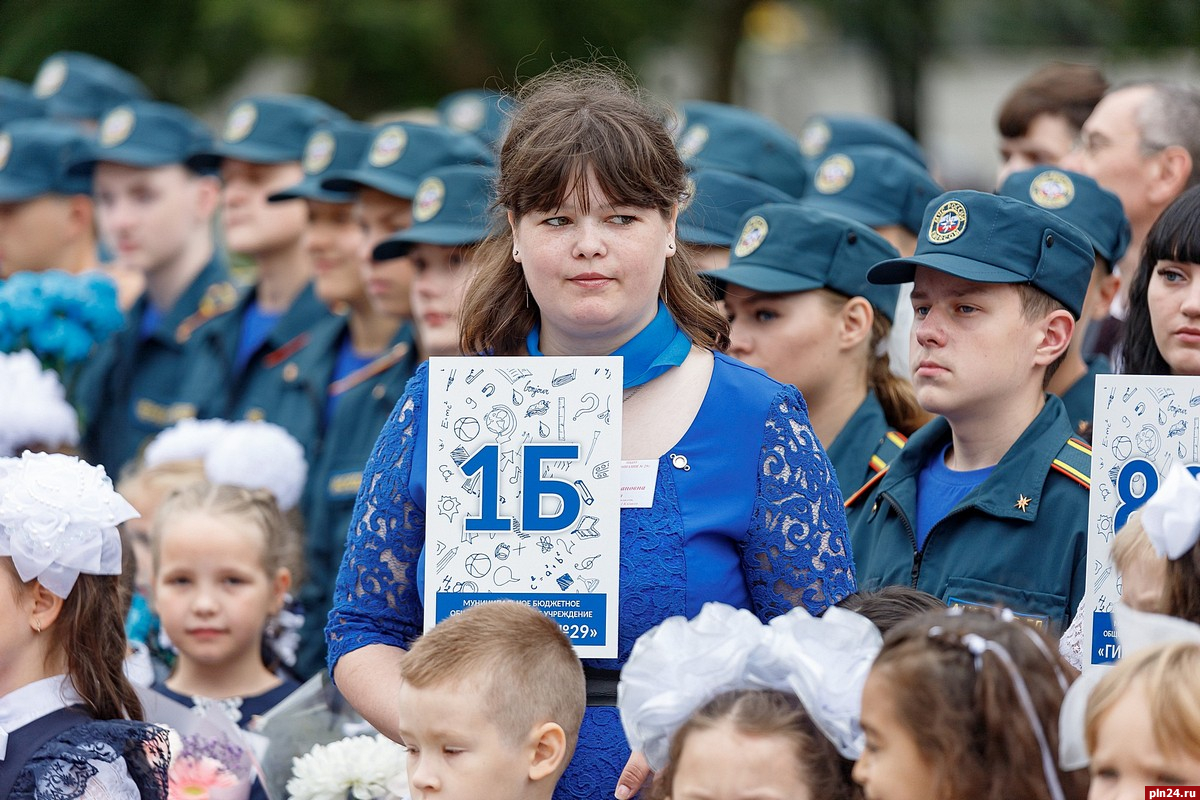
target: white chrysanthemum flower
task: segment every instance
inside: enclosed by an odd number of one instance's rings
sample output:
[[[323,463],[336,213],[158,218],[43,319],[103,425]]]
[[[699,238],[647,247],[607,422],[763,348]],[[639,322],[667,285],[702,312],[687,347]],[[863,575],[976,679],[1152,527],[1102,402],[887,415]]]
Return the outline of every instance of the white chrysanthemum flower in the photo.
[[[0,394],[0,456],[15,456],[29,446],[45,446],[53,449],[77,446],[79,439],[78,418],[75,411],[65,398],[65,393],[57,374],[50,370],[43,370],[40,361],[31,351],[24,350],[16,353],[0,353],[0,384],[4,389]]]
[[[317,745],[304,755],[293,759],[293,777],[288,781],[287,791],[292,800],[345,800],[349,797],[359,800],[398,797],[391,792],[398,787],[406,787],[406,756],[404,748],[380,735],[347,738],[324,745]]]
[[[295,507],[300,498],[307,475],[307,466],[302,445],[281,426],[262,421],[243,421],[230,424],[204,458],[205,473],[209,481],[252,489],[264,489],[273,493],[282,511],[287,511]]]

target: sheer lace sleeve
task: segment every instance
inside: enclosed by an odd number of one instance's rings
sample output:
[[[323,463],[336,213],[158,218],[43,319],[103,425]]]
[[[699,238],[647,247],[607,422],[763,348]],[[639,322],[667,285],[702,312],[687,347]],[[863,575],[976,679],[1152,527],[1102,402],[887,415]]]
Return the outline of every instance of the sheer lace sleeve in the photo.
[[[795,388],[789,386],[774,397],[766,420],[758,477],[758,490],[750,533],[742,554],[748,584],[759,616],[765,620],[801,605],[811,613],[819,614],[855,590],[853,562],[841,495],[832,467],[810,424],[803,399]]]
[[[383,429],[366,466],[347,537],[345,554],[337,578],[333,605],[326,630],[330,673],[342,655],[370,644],[386,644],[405,647],[421,633],[422,613],[417,581],[418,562],[425,540],[425,512],[410,494],[415,449],[425,443],[420,429],[423,422],[427,375],[426,367],[422,364]]]
[[[10,799],[27,800],[159,800],[167,796],[167,770],[169,755],[166,729],[157,726],[124,720],[86,722],[72,728],[49,741],[30,759],[14,787]]]

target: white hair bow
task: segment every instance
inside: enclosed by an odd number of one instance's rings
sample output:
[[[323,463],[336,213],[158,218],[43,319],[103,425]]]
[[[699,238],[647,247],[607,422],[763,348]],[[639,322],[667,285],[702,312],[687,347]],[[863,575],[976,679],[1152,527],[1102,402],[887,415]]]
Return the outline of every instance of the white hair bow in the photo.
[[[1158,555],[1173,560],[1178,559],[1193,547],[1200,538],[1200,484],[1187,468],[1176,463],[1171,469],[1155,493],[1145,504],[1142,511],[1142,522],[1148,537]]]
[[[136,510],[116,492],[102,467],[92,466],[75,457],[57,454],[33,453],[27,451],[19,458],[0,459],[0,556],[10,556],[22,581],[37,580],[51,592],[65,600],[80,574],[117,575],[121,573],[121,546],[117,525],[138,515]]]
[[[833,607],[818,619],[799,607],[764,626],[751,612],[709,602],[693,620],[673,616],[639,638],[622,670],[617,702],[630,747],[642,751],[656,771],[666,764],[671,737],[696,709],[721,693],[741,689],[774,689],[795,694],[815,723],[845,758],[858,759],[865,741],[859,725],[862,689],[869,669],[882,644],[879,632],[871,622],[856,613]]]

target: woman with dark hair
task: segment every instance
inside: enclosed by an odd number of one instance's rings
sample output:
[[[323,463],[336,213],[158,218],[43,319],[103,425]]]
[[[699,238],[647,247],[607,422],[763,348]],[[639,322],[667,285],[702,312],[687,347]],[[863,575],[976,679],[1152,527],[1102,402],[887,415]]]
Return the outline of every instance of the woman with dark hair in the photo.
[[[1179,375],[1200,375],[1200,187],[1195,187],[1180,195],[1161,215],[1150,230],[1140,260],[1140,265],[1129,292],[1130,309],[1124,331],[1121,371],[1126,374]]]
[[[679,202],[686,189],[685,168],[659,113],[609,70],[590,67],[559,69],[526,87],[500,155],[496,203],[509,223],[482,245],[461,314],[463,352],[500,355],[623,356],[624,364],[622,458],[658,462],[652,507],[622,509],[619,657],[585,661],[590,699],[576,752],[555,796],[589,798],[611,795],[629,755],[611,689],[636,637],[670,615],[694,616],[706,601],[717,600],[771,618],[800,604],[816,615],[854,590],[853,567],[837,483],[798,391],[724,356],[729,330],[674,232]],[[426,475],[412,466],[427,445],[427,371],[420,369],[384,429],[364,476],[328,629],[331,671],[344,694],[379,729],[393,735],[397,716],[395,684],[379,677],[401,673],[404,651],[421,632]]]

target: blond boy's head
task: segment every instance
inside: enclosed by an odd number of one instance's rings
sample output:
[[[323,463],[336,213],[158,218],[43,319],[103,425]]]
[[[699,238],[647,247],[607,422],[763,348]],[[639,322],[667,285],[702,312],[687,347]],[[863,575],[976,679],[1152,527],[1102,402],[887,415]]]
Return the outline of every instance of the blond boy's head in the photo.
[[[409,781],[415,799],[435,790],[445,800],[485,795],[494,799],[548,797],[573,754],[586,704],[586,687],[581,664],[565,635],[552,620],[522,603],[503,601],[475,606],[440,623],[415,643],[402,665],[400,733],[409,752]]]

